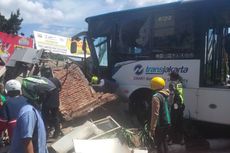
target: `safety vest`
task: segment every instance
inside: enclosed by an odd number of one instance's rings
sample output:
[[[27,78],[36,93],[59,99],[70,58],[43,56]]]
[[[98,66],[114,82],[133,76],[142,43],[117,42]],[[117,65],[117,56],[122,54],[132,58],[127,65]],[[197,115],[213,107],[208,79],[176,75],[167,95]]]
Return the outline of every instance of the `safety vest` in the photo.
[[[177,93],[180,98],[181,104],[184,104],[184,99],[183,94],[184,96],[183,91],[183,86],[181,82],[177,82],[175,86],[176,87],[175,92],[176,95]]]
[[[152,96],[157,97],[160,101],[160,107],[159,114],[160,114],[158,118],[157,125],[159,127],[163,127],[167,126],[171,124],[171,120],[170,115],[168,103],[168,97],[163,96],[161,93],[158,92],[156,93]]]
[[[98,77],[94,75],[95,76],[92,76],[91,80],[91,84],[98,84]]]

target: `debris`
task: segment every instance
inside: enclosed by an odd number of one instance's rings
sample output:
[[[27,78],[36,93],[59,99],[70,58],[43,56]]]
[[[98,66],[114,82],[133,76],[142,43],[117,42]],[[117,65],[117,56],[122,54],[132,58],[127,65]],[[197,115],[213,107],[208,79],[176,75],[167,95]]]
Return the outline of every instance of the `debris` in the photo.
[[[118,97],[114,94],[106,93],[95,92],[93,88],[90,86],[88,81],[85,77],[80,68],[75,64],[71,64],[68,68],[64,69],[65,68],[54,69],[54,75],[61,81],[62,85],[62,89],[60,93],[60,110],[62,114],[64,119],[67,121],[71,120],[77,117],[83,116],[92,111],[96,108],[108,102],[110,102],[116,99]]]
[[[115,138],[113,139],[106,139],[88,140],[74,140],[74,144],[75,152],[78,153],[131,153],[127,146],[124,145],[120,143],[119,139]]]
[[[113,135],[117,132],[117,130],[121,129],[121,127],[111,116],[107,116],[107,117],[93,122],[96,126],[97,127],[105,132],[103,133],[102,133],[91,138],[89,139],[98,139],[111,137]]]
[[[149,152],[147,150],[143,150],[133,149],[128,148],[128,146],[124,144],[121,144],[120,140],[117,138],[113,138],[115,139],[107,139],[89,140],[76,140],[75,138],[74,143],[75,153],[145,153]]]
[[[105,137],[114,133],[120,128],[120,126],[112,117],[108,116],[108,117],[98,120],[94,122],[90,122],[88,121],[83,124],[83,125],[76,127],[69,133],[51,145],[52,150],[56,152],[57,153],[66,153],[70,151],[74,148],[73,141],[73,139],[96,139]]]
[[[72,140],[77,138],[78,139],[87,139],[98,134],[102,133],[103,132],[99,129],[92,123],[88,121],[84,123],[84,124],[73,129],[72,132],[69,133],[63,137],[53,144],[50,146],[58,153],[66,153],[72,149],[73,148],[73,144]]]
[[[10,57],[8,62],[7,62],[6,66],[15,67],[16,63],[17,62],[21,62],[29,64],[33,64],[38,63],[40,58],[41,58],[43,51],[44,50],[38,50],[31,48],[15,48],[15,50],[11,57]]]

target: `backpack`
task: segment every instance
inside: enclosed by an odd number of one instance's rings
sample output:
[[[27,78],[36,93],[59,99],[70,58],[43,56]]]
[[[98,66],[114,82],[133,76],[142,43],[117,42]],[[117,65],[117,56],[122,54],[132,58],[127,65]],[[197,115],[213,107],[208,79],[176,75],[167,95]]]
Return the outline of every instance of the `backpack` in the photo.
[[[168,97],[166,97],[160,93],[155,93],[153,96],[157,97],[160,101],[160,108],[159,112],[160,114],[158,118],[158,122],[157,125],[158,127],[162,127],[169,126],[171,123],[170,113],[169,109],[170,111],[168,104]]]
[[[41,103],[44,98],[46,94],[56,89],[56,86],[48,79],[44,77],[34,76],[30,77],[28,77],[23,79],[22,82],[22,92],[23,96],[24,96],[30,100],[30,101],[35,102]]]

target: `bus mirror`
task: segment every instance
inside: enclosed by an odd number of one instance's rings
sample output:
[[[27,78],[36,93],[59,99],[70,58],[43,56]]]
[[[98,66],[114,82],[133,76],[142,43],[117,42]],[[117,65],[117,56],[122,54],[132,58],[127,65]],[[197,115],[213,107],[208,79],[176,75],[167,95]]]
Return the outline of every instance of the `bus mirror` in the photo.
[[[77,45],[76,41],[72,41],[71,44],[71,49],[70,50],[72,54],[77,53]]]

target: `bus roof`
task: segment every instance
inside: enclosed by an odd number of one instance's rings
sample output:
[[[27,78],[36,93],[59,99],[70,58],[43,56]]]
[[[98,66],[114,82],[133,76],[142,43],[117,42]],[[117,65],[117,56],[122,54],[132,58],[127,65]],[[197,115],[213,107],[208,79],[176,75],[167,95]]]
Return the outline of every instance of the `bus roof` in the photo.
[[[90,33],[94,35],[101,35],[106,34],[111,31],[112,27],[116,24],[122,24],[122,22],[127,22],[127,19],[128,20],[140,17],[145,17],[151,14],[159,13],[164,15],[164,13],[170,10],[184,9],[189,10],[194,9],[198,11],[192,11],[195,13],[203,12],[201,11],[207,12],[207,10],[215,10],[225,8],[230,6],[229,0],[180,0],[182,1],[177,1],[175,2],[157,5],[139,8],[120,11],[103,14],[86,18],[86,22],[89,24],[88,31]],[[206,8],[207,9],[202,9],[202,8]]]
[[[155,10],[165,8],[169,8],[177,5],[181,3],[181,2],[176,1],[176,2],[169,3],[156,5],[152,6],[150,6],[138,8],[124,10],[113,12],[107,13],[99,15],[93,16],[86,18],[86,22],[91,22],[89,21],[101,19],[108,18],[116,17],[122,15],[124,16],[125,14],[129,15],[133,13],[138,13],[138,12],[140,13],[144,11],[145,12],[149,11],[147,10],[152,10],[154,8]]]
[[[180,5],[185,5],[189,4],[191,6],[193,4],[202,4],[206,3],[212,5],[219,4],[223,2],[224,3],[229,3],[229,0],[180,0],[182,1],[177,1],[170,3],[166,3],[150,6],[138,8],[125,10],[114,12],[112,12],[104,14],[88,17],[86,18],[86,22],[89,22],[93,20],[97,20],[101,18],[109,18],[116,17],[121,15],[123,16],[127,14],[128,15],[132,14],[133,13],[137,13],[146,12],[150,11],[154,9],[155,10],[167,9],[182,6]]]

